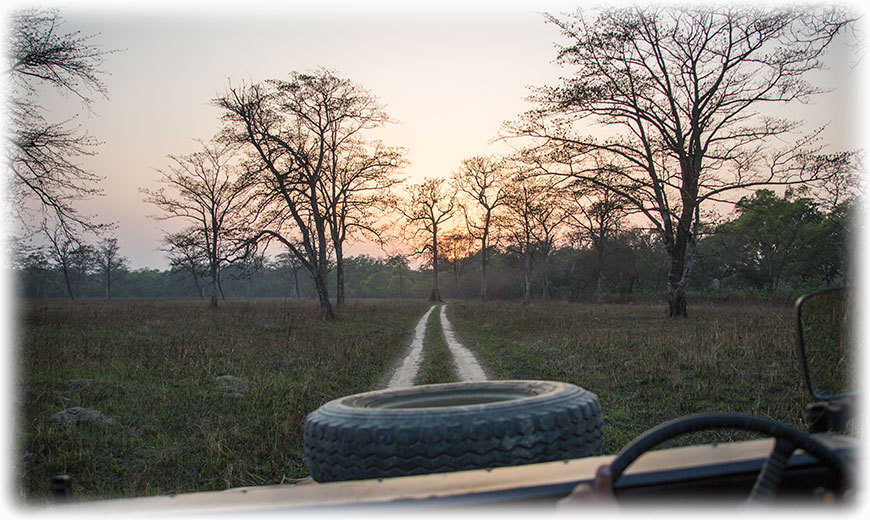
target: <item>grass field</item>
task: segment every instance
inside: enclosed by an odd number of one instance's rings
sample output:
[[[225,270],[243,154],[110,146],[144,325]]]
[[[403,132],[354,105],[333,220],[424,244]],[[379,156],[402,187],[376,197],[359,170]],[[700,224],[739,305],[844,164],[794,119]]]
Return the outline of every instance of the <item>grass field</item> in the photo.
[[[200,301],[31,302],[20,306],[18,373],[20,413],[19,496],[29,502],[47,497],[52,475],[70,474],[76,496],[82,499],[150,495],[291,482],[308,475],[302,459],[302,428],[305,415],[332,398],[373,389],[380,384],[407,347],[412,329],[427,305],[423,301],[350,302],[333,323],[320,320],[315,303],[277,300],[226,302],[213,312]],[[56,412],[74,407],[93,409],[112,419],[111,423],[92,421],[75,425],[51,419]]]
[[[29,302],[19,305],[19,395],[18,496],[29,503],[47,498],[52,475],[71,474],[76,496],[83,499],[151,495],[292,482],[307,475],[302,458],[302,428],[305,415],[332,398],[381,387],[406,348],[417,320],[429,305],[424,301],[351,301],[334,322],[320,321],[314,302],[269,300],[226,302],[214,312],[198,301]],[[663,306],[637,305],[520,304],[496,302],[450,302],[446,310],[460,341],[473,350],[494,379],[549,379],[573,382],[598,394],[604,411],[606,452],[613,453],[640,432],[664,420],[698,411],[739,411],[799,424],[805,398],[792,351],[792,312],[789,306],[758,304],[735,307],[694,305],[687,320],[667,320]],[[454,376],[435,311],[427,326],[427,349],[418,382],[442,382]],[[57,412],[74,407],[95,409],[112,420],[68,424],[52,418]]]
[[[484,307],[477,303],[456,302],[447,307],[448,317],[466,346],[474,350],[495,379],[542,379],[572,382],[599,395],[604,415],[605,453],[615,453],[636,436],[659,423],[687,414],[703,412],[737,412],[768,417],[793,425],[802,425],[802,411],[808,399],[794,352],[794,313],[790,305],[759,303],[736,306],[712,305],[692,305],[689,319],[664,319],[665,309],[659,305],[573,305],[558,303],[524,306],[519,303],[488,302]],[[686,438],[685,442],[727,440],[735,437],[729,431]]]

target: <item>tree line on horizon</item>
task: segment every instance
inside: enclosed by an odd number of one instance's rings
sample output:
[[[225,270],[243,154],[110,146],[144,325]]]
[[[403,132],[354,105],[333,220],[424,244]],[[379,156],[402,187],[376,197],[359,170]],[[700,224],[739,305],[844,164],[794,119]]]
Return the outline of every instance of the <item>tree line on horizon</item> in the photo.
[[[774,297],[779,291],[844,282],[848,277],[848,243],[858,186],[859,152],[826,153],[820,131],[802,132],[801,123],[765,115],[761,107],[807,101],[822,91],[804,78],[819,67],[830,42],[855,21],[840,8],[666,8],[650,7],[607,8],[590,20],[585,13],[546,18],[565,38],[556,61],[571,74],[558,85],[534,89],[534,108],[504,126],[501,138],[519,144],[517,153],[503,157],[476,156],[463,160],[454,172],[409,185],[404,180],[405,151],[371,138],[372,132],[392,122],[374,94],[326,69],[258,82],[233,84],[211,102],[222,111],[220,131],[189,154],[170,155],[158,187],[141,189],[146,200],[161,211],[157,218],[185,224],[163,239],[173,269],[128,271],[109,227],[76,213],[71,202],[96,193],[94,177],[70,164],[66,156],[90,153],[90,138],[46,122],[28,97],[35,77],[69,89],[88,104],[84,86],[104,95],[96,67],[103,55],[85,39],[54,34],[57,19],[31,10],[15,17],[13,81],[20,89],[9,151],[21,201],[33,201],[41,218],[33,230],[46,244],[42,249],[21,247],[16,266],[28,281],[22,294],[34,295],[60,285],[71,299],[99,278],[106,297],[123,293],[122,286],[151,277],[155,286],[186,274],[199,296],[207,296],[211,305],[242,287],[253,296],[255,282],[284,272],[298,297],[314,295],[324,318],[331,319],[347,297],[365,297],[389,286],[396,275],[403,295],[405,274],[412,289],[426,275],[430,301],[443,296],[520,297],[525,303],[557,297],[578,300],[591,293],[599,303],[609,294],[662,293],[671,317],[686,316],[689,290],[756,290]],[[345,244],[362,238],[394,249],[392,262],[345,256]],[[61,60],[34,65],[26,51],[39,42],[57,43]],[[735,208],[730,221],[715,215],[721,203]],[[409,258],[426,259],[425,267],[408,270]],[[275,259],[266,256],[267,248],[285,251]],[[101,238],[95,246],[86,242],[85,233]],[[49,283],[59,272],[62,283]]]
[[[854,227],[853,202],[839,203],[828,210],[814,198],[792,192],[780,196],[766,189],[740,200],[737,216],[709,230],[699,243],[696,266],[689,284],[689,293],[720,301],[742,298],[776,299],[791,298],[816,289],[849,283]],[[666,293],[667,254],[655,233],[636,227],[620,228],[607,235],[603,248],[566,228],[550,252],[546,263],[537,258],[527,279],[522,252],[510,247],[491,246],[488,256],[488,291],[490,299],[554,300],[603,303],[654,299]],[[144,268],[130,271],[124,256],[107,271],[99,253],[88,260],[71,262],[66,277],[61,265],[37,251],[17,266],[18,296],[28,299],[51,298],[79,298],[206,298],[209,279],[206,264],[193,270],[181,265],[164,270]],[[222,271],[218,290],[220,299],[257,298],[315,299],[315,282],[292,254],[283,253],[251,265],[231,265]],[[426,298],[431,290],[432,267],[425,263],[414,269],[405,256],[380,257],[360,255],[345,258],[345,293],[348,298]],[[480,299],[481,252],[472,248],[470,235],[447,234],[438,268],[442,277],[440,292],[445,298]],[[335,269],[329,268],[328,283],[336,284]]]

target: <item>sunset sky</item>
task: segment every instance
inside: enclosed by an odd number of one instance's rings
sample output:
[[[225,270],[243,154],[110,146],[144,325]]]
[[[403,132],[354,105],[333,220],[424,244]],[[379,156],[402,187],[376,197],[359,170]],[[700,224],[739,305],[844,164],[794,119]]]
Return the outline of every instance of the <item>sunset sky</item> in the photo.
[[[157,210],[142,201],[141,187],[154,187],[169,154],[186,154],[196,150],[194,139],[208,139],[218,131],[220,111],[208,103],[232,84],[284,78],[292,71],[309,71],[322,66],[366,88],[380,100],[397,123],[378,135],[389,145],[406,147],[411,166],[403,173],[413,182],[428,176],[449,176],[465,158],[480,154],[498,154],[508,151],[503,143],[491,144],[502,123],[528,110],[528,87],[555,83],[563,72],[553,64],[557,42],[563,42],[556,27],[546,24],[540,12],[562,13],[587,4],[550,0],[539,2],[520,1],[416,2],[336,2],[150,2],[141,6],[122,2],[120,8],[105,2],[65,2],[60,11],[65,21],[64,32],[80,31],[104,49],[119,51],[106,57],[102,67],[110,99],[97,99],[91,115],[78,102],[49,93],[41,104],[50,109],[49,120],[59,120],[74,114],[91,135],[102,142],[96,156],[82,161],[86,167],[104,177],[105,196],[80,205],[82,212],[96,214],[101,222],[115,222],[122,254],[130,259],[131,268],[167,266],[160,244],[164,229],[181,227],[148,219]],[[814,126],[831,121],[828,139],[836,150],[857,146],[864,139],[855,122],[867,64],[862,61],[858,68],[844,46],[836,46],[829,71],[819,77],[821,85],[837,89],[819,100],[816,106],[799,108],[804,119]]]

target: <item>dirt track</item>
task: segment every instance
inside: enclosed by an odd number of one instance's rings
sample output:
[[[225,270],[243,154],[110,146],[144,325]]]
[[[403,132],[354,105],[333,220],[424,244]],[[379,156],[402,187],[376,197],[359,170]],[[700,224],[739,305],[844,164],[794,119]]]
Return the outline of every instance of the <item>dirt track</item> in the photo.
[[[445,339],[452,354],[457,370],[457,374],[460,381],[483,381],[487,380],[485,373],[472,352],[462,345],[456,338],[452,326],[448,320],[445,311],[446,305],[442,305],[440,311],[440,317],[442,329]]]
[[[387,386],[389,388],[396,388],[413,386],[422,358],[423,347],[426,325],[430,315],[435,306],[431,306],[424,314],[418,323],[415,328],[415,333],[408,352],[400,365],[393,374]]]
[[[439,317],[443,333],[448,346],[452,354],[459,381],[483,381],[487,380],[485,373],[471,351],[466,348],[457,340],[451,324],[447,319],[445,311],[446,304],[441,305]],[[414,336],[407,354],[390,379],[387,388],[396,388],[412,386],[417,375],[422,358],[426,325],[430,315],[436,306],[432,305],[424,314],[416,326]]]

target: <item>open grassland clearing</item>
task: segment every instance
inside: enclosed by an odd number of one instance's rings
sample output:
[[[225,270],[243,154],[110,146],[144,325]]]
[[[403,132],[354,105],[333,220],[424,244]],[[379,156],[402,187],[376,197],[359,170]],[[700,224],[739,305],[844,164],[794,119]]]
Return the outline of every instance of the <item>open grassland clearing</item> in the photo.
[[[383,387],[404,354],[415,327],[430,304],[424,301],[351,301],[333,323],[320,320],[315,302],[283,300],[228,301],[214,312],[200,301],[127,301],[27,302],[19,305],[18,422],[18,485],[20,497],[30,501],[47,497],[52,475],[71,474],[76,495],[82,499],[163,494],[293,482],[308,475],[302,459],[302,433],[305,415],[333,398]],[[546,379],[573,382],[596,393],[601,398],[605,424],[605,452],[615,453],[636,435],[662,421],[700,411],[732,411],[767,416],[798,426],[806,400],[793,353],[792,307],[774,304],[692,305],[689,319],[667,320],[663,305],[597,305],[453,301],[446,308],[459,341],[474,352],[492,379]],[[424,360],[417,383],[452,381],[457,377],[435,311],[428,320]],[[102,416],[67,415],[67,422],[55,418],[58,412],[78,408],[98,411]],[[733,437],[726,433],[695,436],[690,441],[726,440]]]
[[[315,302],[283,300],[227,301],[214,311],[200,300],[124,301],[34,301],[19,304],[16,401],[19,405],[16,484],[21,498],[30,501],[48,497],[50,479],[57,474],[70,474],[77,498],[98,498],[151,495],[292,482],[308,475],[302,459],[302,432],[305,415],[331,399],[376,388],[385,379],[407,346],[413,326],[428,306],[424,301],[351,301],[333,322],[321,321]],[[56,413],[77,408],[99,411],[100,417],[68,414],[66,423]]]
[[[768,417],[802,428],[802,411],[808,399],[794,353],[794,309],[788,304],[748,303],[738,306],[692,304],[688,319],[667,319],[662,305],[617,304],[600,306],[559,303],[524,305],[512,302],[452,302],[446,310],[462,344],[474,351],[493,379],[539,379],[572,382],[599,395],[604,415],[605,453],[615,453],[647,428],[679,416],[703,412],[735,412]],[[738,437],[727,431],[689,436],[681,442],[724,441]]]

